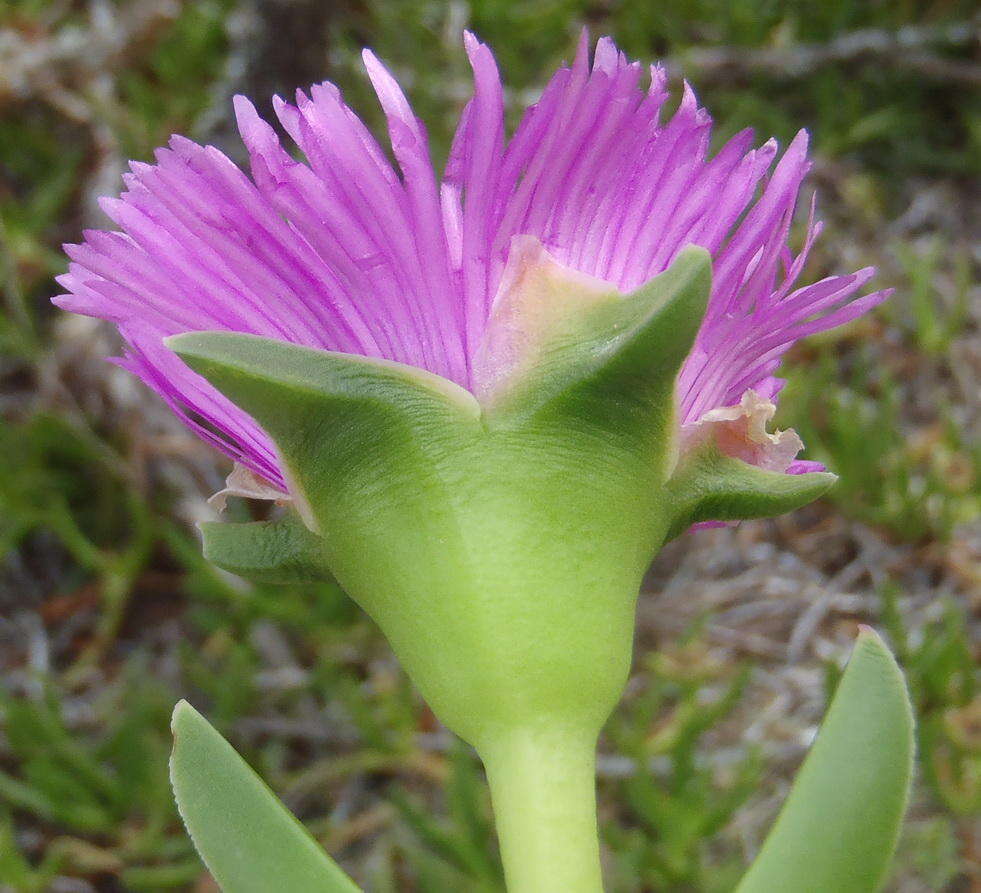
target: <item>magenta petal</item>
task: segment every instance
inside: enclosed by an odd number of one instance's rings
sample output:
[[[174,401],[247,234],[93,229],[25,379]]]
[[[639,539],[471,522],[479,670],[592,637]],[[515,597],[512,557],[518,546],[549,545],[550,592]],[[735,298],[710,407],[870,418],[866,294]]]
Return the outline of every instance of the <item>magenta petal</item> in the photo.
[[[812,203],[803,248],[795,257],[786,243],[807,169],[807,134],[802,130],[779,158],[774,140],[754,149],[752,133],[743,131],[710,157],[711,119],[687,83],[675,114],[660,120],[667,95],[665,70],[651,66],[646,89],[642,67],[628,60],[607,37],[597,41],[592,64],[584,32],[572,64],[556,71],[509,139],[505,135],[503,89],[492,51],[469,33],[464,37],[474,79],[474,93],[461,116],[441,182],[432,167],[426,131],[394,77],[369,50],[364,53],[365,66],[383,109],[396,166],[331,83],[315,85],[290,103],[274,99],[275,114],[306,158],[296,160],[244,96],[234,102],[241,137],[249,152],[251,178],[219,151],[175,136],[153,164],[133,162],[122,195],[102,202],[120,232],[86,231],[83,244],[64,246],[71,260],[55,302],[64,309],[113,321],[130,346],[120,363],[156,390],[195,433],[279,488],[286,486],[272,444],[256,423],[190,370],[161,341],[184,330],[231,330],[417,365],[472,389],[474,365],[516,236],[534,237],[557,262],[628,292],[665,270],[685,244],[701,244],[713,255],[713,287],[706,318],[676,383],[680,422],[692,423],[714,408],[736,405],[749,389],[773,402],[783,382],[773,376],[786,350],[802,337],[848,322],[881,302],[889,292],[860,295],[873,270],[798,285],[812,246],[821,231]],[[818,464],[795,460],[789,473],[814,471]]]

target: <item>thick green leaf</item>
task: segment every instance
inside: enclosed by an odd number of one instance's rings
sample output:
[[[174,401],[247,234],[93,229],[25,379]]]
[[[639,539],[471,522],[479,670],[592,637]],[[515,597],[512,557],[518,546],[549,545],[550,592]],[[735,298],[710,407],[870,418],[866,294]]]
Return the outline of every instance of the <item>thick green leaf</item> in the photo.
[[[293,514],[276,521],[245,523],[206,522],[201,524],[204,557],[216,566],[252,581],[273,583],[328,582],[334,580],[325,562],[323,544],[320,538],[310,530]]]
[[[736,893],[872,893],[881,887],[890,864],[907,804],[913,761],[913,717],[904,679],[889,650],[871,629],[862,631],[819,734],[760,853],[739,886]]]
[[[673,538],[688,529],[692,524],[704,521],[727,521],[776,516],[799,508],[822,496],[838,480],[834,474],[818,472],[796,475],[767,471],[737,459],[725,456],[712,446],[705,446],[686,460],[685,466],[669,481],[673,516],[667,539]]]
[[[352,893],[359,889],[316,843],[312,837],[217,731],[184,700],[175,707],[172,724],[175,741],[169,771],[179,811],[199,854],[224,893],[268,893],[281,890],[293,893]]]

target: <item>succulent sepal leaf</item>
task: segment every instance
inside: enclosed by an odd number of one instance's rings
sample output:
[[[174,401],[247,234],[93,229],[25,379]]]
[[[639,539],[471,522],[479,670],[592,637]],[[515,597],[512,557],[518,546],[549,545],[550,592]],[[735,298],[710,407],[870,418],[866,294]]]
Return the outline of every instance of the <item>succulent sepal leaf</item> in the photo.
[[[326,564],[322,539],[308,529],[295,514],[291,513],[278,520],[246,523],[206,522],[201,524],[204,558],[216,566],[253,582],[285,584],[290,583],[333,582],[333,576]]]
[[[625,416],[629,410],[661,414],[676,375],[691,347],[705,312],[711,286],[711,258],[706,250],[693,245],[682,250],[669,268],[631,294],[622,294],[610,286],[561,267],[538,246],[539,255],[525,266],[525,272],[510,289],[506,324],[521,332],[525,343],[516,345],[496,312],[492,315],[476,370],[477,392],[488,419],[533,413],[569,415],[588,422],[590,415],[614,412]],[[529,329],[541,328],[534,339],[528,339]]]
[[[453,382],[419,368],[387,360],[304,347],[279,340],[231,332],[194,332],[168,337],[164,343],[196,371],[218,387],[245,410],[259,417],[282,451],[281,439],[304,425],[296,413],[299,404],[314,401],[321,407],[326,401],[337,416],[338,427],[349,424],[386,427],[385,415],[372,415],[372,410],[398,414],[404,422],[428,429],[451,417],[474,420],[479,417],[479,405],[470,393]],[[282,400],[288,393],[292,400]]]
[[[685,455],[667,483],[668,502],[672,516],[666,539],[675,538],[696,523],[710,521],[735,521],[776,516],[800,508],[821,497],[838,480],[834,474],[823,472],[794,474],[765,470],[736,458],[725,455],[713,444],[706,442]]]

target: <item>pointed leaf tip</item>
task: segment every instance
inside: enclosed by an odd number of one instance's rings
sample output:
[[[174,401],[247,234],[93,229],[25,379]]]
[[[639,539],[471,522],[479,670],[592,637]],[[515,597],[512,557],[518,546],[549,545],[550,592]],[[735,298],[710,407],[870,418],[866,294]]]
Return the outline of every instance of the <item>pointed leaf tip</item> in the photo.
[[[711,289],[711,257],[702,247],[688,246],[679,253],[669,268],[630,293],[621,293],[606,281],[589,277],[557,261],[532,236],[515,240],[494,309],[474,364],[476,390],[487,415],[505,419],[537,414],[577,417],[593,413],[596,403],[628,401],[660,415],[667,412],[667,397],[678,369],[688,354],[702,322]]]
[[[635,348],[624,352],[649,362],[655,361],[658,369],[675,371],[688,356],[705,314],[712,286],[712,264],[710,252],[700,246],[690,245],[682,249],[668,268],[627,297],[628,306],[633,304],[637,318],[633,325],[634,332],[627,342],[635,344]]]
[[[792,890],[798,893],[875,893],[886,878],[907,804],[912,775],[914,746],[913,714],[902,673],[880,637],[869,627],[861,628],[849,662],[817,738],[796,779],[783,808],[760,853],[738,888],[736,893],[770,893],[777,890]]]
[[[184,699],[176,704],[172,717],[174,744],[170,762],[170,776],[179,812],[201,858],[225,893],[266,893],[271,890],[293,890],[304,893],[354,893],[358,888],[316,843],[310,835],[217,731]]]
[[[183,721],[188,711],[195,713],[194,709],[186,699],[181,699],[176,704],[172,712],[170,727],[172,734],[176,735],[180,725]]]
[[[230,399],[255,417],[275,439],[278,432],[271,430],[266,417],[280,417],[284,408],[296,411],[302,401],[309,398],[342,400],[349,404],[365,400],[397,406],[424,402],[435,408],[471,419],[479,417],[479,408],[473,395],[454,382],[420,368],[384,359],[307,347],[275,339],[228,331],[201,331],[169,336],[163,343]]]
[[[681,534],[693,524],[708,521],[733,521],[776,516],[803,507],[824,495],[837,482],[837,476],[828,472],[812,472],[798,475],[765,470],[738,459],[726,456],[709,444],[686,457],[669,482],[673,516],[667,539]]]

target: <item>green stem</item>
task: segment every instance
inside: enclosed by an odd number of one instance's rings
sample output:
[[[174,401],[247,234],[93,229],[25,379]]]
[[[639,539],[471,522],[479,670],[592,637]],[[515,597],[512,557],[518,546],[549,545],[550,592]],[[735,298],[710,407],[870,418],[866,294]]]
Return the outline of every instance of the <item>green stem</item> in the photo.
[[[595,799],[595,735],[578,731],[538,728],[512,730],[481,750],[491,791],[500,846],[509,893],[602,893]]]

